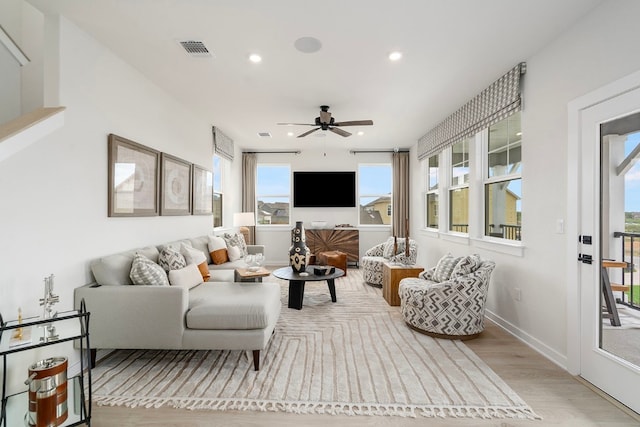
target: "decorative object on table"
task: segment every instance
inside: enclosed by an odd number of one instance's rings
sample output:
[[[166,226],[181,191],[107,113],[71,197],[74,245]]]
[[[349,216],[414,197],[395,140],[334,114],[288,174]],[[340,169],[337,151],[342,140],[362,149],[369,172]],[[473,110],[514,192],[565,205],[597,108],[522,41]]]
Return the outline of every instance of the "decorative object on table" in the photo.
[[[210,215],[213,211],[213,172],[194,164],[192,170],[193,177],[192,178],[193,185],[192,198],[192,215]]]
[[[245,257],[245,262],[247,265],[247,270],[250,271],[254,272],[260,270],[262,266],[264,263],[264,256],[261,252],[257,254],[250,254]]]
[[[165,153],[161,153],[161,167],[160,202],[160,215],[166,216],[173,215],[190,215],[192,206],[192,194],[191,179],[192,177],[191,164],[183,160]]]
[[[383,243],[381,243],[367,250],[361,260],[364,281],[368,284],[375,287],[382,287],[383,281],[383,264],[386,262],[395,265],[401,265],[408,266],[416,263],[418,250],[416,241],[409,238],[409,256],[406,255],[406,239],[397,239],[392,235]],[[394,241],[398,243],[394,251]]]
[[[254,244],[254,235],[253,231],[255,230],[255,212],[241,212],[233,214],[233,227],[239,227],[239,231],[244,237],[246,244]]]
[[[319,221],[311,221],[311,226],[314,228],[326,228],[327,226],[327,221],[323,221],[317,220]]]
[[[159,193],[158,188],[160,165],[160,152],[145,146],[110,133],[108,140],[108,217],[155,216],[159,215]]]
[[[289,254],[290,264],[294,272],[299,273],[304,272],[308,263],[310,256],[310,251],[306,244],[305,230],[302,221],[297,221],[295,226],[292,230],[291,234],[292,246],[290,247]]]
[[[44,279],[44,297],[39,300],[42,307],[43,305],[43,319],[50,319],[56,316],[57,312],[52,316],[51,313],[53,310],[52,306],[59,302],[59,296],[53,293],[54,283],[54,275],[52,274]],[[44,335],[40,339],[41,342],[47,342],[56,340],[60,337],[56,333],[56,327],[52,324],[48,324],[45,326]]]
[[[18,313],[17,322],[18,326],[12,334],[10,339],[9,346],[11,348],[29,344],[31,343],[31,327],[21,327],[23,319],[22,312],[21,308],[18,308]]]
[[[313,267],[314,275],[327,275],[334,274],[335,272],[335,267],[331,266],[315,266]]]
[[[29,405],[28,412],[25,418],[29,426],[42,427],[59,426],[66,420],[68,415],[67,394],[67,370],[68,362],[66,357],[53,357],[42,360],[31,365],[28,370],[29,376],[25,383],[29,388]]]
[[[401,313],[406,323],[414,330],[434,337],[461,340],[475,338],[484,330],[485,306],[491,274],[495,267],[495,262],[480,259],[479,255],[471,255],[457,258],[448,253],[433,267],[420,274],[418,278],[405,278],[400,281],[398,291],[401,303]],[[439,301],[433,305],[431,301]]]

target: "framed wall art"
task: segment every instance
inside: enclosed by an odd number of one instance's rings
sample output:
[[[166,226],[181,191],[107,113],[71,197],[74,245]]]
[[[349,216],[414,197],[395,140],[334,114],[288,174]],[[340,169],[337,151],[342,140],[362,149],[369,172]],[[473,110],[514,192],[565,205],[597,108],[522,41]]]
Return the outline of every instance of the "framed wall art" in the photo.
[[[145,146],[113,134],[108,136],[108,217],[155,216],[159,214],[159,182],[160,152]]]
[[[212,215],[213,180],[213,173],[206,169],[196,165],[193,165],[193,188],[192,213],[195,215]]]
[[[160,215],[164,216],[175,215],[191,215],[192,190],[191,181],[192,175],[191,168],[192,164],[183,160],[165,153],[161,153]]]

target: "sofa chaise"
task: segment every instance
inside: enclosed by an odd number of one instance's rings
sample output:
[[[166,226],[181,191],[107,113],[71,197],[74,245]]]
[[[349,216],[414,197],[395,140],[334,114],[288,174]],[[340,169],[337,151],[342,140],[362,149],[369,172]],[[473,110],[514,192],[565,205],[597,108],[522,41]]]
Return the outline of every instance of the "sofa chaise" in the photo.
[[[87,309],[91,313],[90,340],[93,362],[95,362],[96,349],[178,349],[201,350],[252,350],[254,369],[260,370],[260,351],[264,350],[274,330],[281,311],[280,286],[275,283],[233,282],[234,268],[247,266],[242,259],[215,264],[208,247],[209,236],[201,236],[160,245],[131,250],[99,258],[90,263],[95,282],[75,289],[74,300],[76,307],[84,299]],[[162,253],[193,251],[202,252],[211,277],[204,281],[205,274],[193,264],[180,268],[171,269],[162,276]],[[146,285],[134,284],[136,267],[141,259],[151,268],[152,282]],[[263,246],[249,245],[244,249],[249,253],[262,252]]]

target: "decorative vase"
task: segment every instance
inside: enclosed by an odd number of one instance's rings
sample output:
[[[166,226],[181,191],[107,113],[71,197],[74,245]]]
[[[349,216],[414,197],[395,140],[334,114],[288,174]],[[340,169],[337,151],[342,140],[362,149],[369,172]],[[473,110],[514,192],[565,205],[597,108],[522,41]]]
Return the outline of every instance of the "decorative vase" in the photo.
[[[292,230],[291,235],[292,245],[289,251],[290,264],[294,272],[299,273],[304,272],[308,263],[310,256],[310,251],[305,242],[306,242],[305,232],[302,221],[297,221],[295,226]]]

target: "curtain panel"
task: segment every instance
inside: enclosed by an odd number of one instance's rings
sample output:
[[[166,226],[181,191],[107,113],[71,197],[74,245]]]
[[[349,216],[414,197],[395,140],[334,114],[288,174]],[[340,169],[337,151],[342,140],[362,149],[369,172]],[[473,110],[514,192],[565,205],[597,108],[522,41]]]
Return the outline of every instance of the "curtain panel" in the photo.
[[[526,63],[521,62],[458,110],[432,129],[418,141],[418,159],[422,160],[443,150],[461,140],[475,134],[481,130],[488,127],[521,110],[522,101],[521,96],[521,76],[526,72]]]
[[[216,127],[212,127],[213,136],[214,152],[218,155],[228,160],[232,161],[234,157],[234,143],[232,139],[223,133]]]
[[[242,153],[242,212],[255,212],[256,184],[256,177],[257,161],[255,153]]]
[[[393,154],[392,161],[393,186],[392,199],[392,232],[393,236],[402,237],[407,237],[409,213],[409,198],[410,200],[409,185],[410,178],[409,169],[409,152],[399,152]]]

